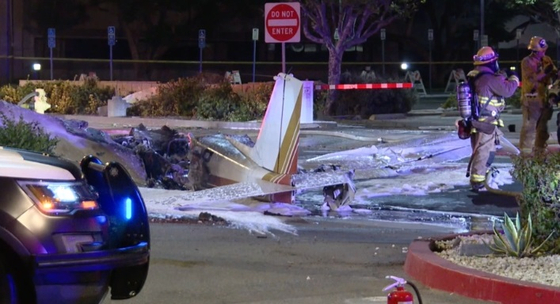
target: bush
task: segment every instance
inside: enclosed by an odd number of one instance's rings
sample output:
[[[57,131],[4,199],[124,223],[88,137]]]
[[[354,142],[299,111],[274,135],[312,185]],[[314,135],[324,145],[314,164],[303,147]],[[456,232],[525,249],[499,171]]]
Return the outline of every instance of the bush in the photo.
[[[200,77],[191,77],[189,78],[180,78],[158,86],[156,94],[148,99],[143,101],[139,101],[127,110],[127,115],[148,116],[181,116],[192,117],[196,115],[196,108],[198,100],[205,87]]]
[[[58,81],[50,83],[46,82],[42,88],[44,89],[51,105],[51,112],[66,114],[96,114],[98,107],[105,105],[110,98],[115,95],[114,89],[109,87],[99,87],[98,82],[94,79],[86,79],[81,85],[77,85],[69,81]],[[40,83],[37,87],[41,87]]]
[[[107,104],[107,100],[115,95],[115,90],[109,86],[100,87],[95,79],[88,79],[79,84],[69,81],[64,81],[28,82],[23,87],[3,86],[0,90],[0,98],[14,104],[18,104],[24,96],[34,91],[38,88],[45,90],[46,95],[51,106],[49,112],[64,114],[96,114],[99,107]]]
[[[13,104],[17,104],[27,95],[35,91],[35,84],[27,82],[26,85],[22,86],[7,85],[0,87],[0,99],[4,100]]]
[[[207,74],[202,74],[195,77],[183,78],[160,85],[155,95],[147,100],[138,102],[127,110],[127,115],[146,116],[181,116],[191,118],[237,121],[245,121],[259,119],[263,117],[267,107],[274,83],[259,83],[246,90],[239,93],[234,92],[231,84],[223,78],[219,79],[215,76]]]
[[[0,128],[0,146],[4,146],[37,152],[51,154],[58,143],[58,139],[45,132],[43,128],[40,127],[38,122],[25,122],[21,116],[18,122],[12,120],[2,113],[0,113],[0,117],[3,127]]]
[[[336,108],[335,115],[357,115],[365,119],[374,114],[405,113],[409,112],[418,99],[417,94],[411,89],[381,89],[377,90],[343,90],[339,92],[336,101]],[[361,77],[360,75],[346,74],[341,80],[341,84],[350,83],[365,83],[372,81]],[[388,82],[402,82],[402,80],[389,78],[387,79],[377,77],[375,82],[383,83]]]
[[[328,95],[328,91],[326,90],[314,90],[313,97],[313,105],[314,119],[318,118],[316,117],[323,114],[324,112],[327,99]]]
[[[261,119],[264,117],[275,82],[265,82],[263,83],[256,83],[246,90],[246,91],[238,93],[241,100],[238,108],[228,116],[231,121],[247,121]]]
[[[524,218],[531,216],[533,220],[533,232],[537,242],[543,242],[552,231],[559,231],[560,225],[560,189],[559,185],[560,175],[560,154],[556,153],[537,153],[534,155],[521,155],[513,158],[514,169],[512,173],[513,177],[520,181],[523,186],[523,190],[520,199],[521,213]],[[560,253],[560,238],[558,233],[554,233],[546,248],[556,253]]]
[[[230,120],[230,114],[236,111],[239,111],[241,100],[238,94],[234,92],[230,83],[224,80],[222,83],[208,87],[201,95],[199,98],[197,106],[197,117],[201,119],[218,120]]]

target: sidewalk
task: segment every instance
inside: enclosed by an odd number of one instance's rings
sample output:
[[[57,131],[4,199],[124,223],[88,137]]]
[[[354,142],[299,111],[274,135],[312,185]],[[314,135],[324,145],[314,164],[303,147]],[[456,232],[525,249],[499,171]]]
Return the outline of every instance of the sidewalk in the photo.
[[[390,115],[385,116],[392,119],[384,119],[382,115],[376,115],[375,120],[366,120],[358,122],[354,121],[338,121],[342,124],[359,124],[369,128],[400,129],[423,130],[447,130],[452,131],[456,130],[455,125],[455,121],[461,117],[456,109],[444,109],[440,107],[445,103],[446,98],[436,97],[422,97],[414,106],[412,110],[403,117],[395,118]],[[518,146],[522,124],[522,116],[521,109],[511,108],[507,108],[500,116],[504,122],[505,127],[500,129],[504,133],[504,137],[509,140],[512,144]],[[559,108],[555,108],[552,119],[548,123],[548,127],[550,135],[548,145],[558,145],[557,135],[556,114]]]

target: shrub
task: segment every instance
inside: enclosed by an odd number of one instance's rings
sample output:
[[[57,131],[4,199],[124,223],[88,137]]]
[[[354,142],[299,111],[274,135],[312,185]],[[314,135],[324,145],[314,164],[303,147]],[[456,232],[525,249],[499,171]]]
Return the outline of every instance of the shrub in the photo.
[[[47,94],[49,101],[52,105],[51,112],[66,114],[96,114],[99,107],[107,104],[107,100],[116,94],[112,87],[100,87],[96,79],[87,79],[80,85],[67,81],[46,82],[37,86],[43,88]]]
[[[559,186],[560,174],[560,154],[556,153],[537,153],[534,155],[521,155],[513,158],[514,168],[512,172],[512,176],[523,184],[523,190],[520,197],[521,215],[526,216],[532,215],[533,220],[533,231],[536,241],[544,241],[552,231],[559,231],[560,225],[560,190]],[[560,253],[560,237],[555,233],[547,244],[546,249],[556,253]]]
[[[339,92],[336,102],[336,115],[358,115],[364,118],[368,118],[373,114],[406,113],[410,111],[418,99],[417,94],[411,89],[381,89],[377,90],[343,90]],[[341,84],[348,83],[361,83],[372,82],[370,80],[363,78],[360,75],[346,74],[341,80]],[[402,82],[402,80],[390,78],[386,79],[378,77],[375,82],[383,83],[388,82]]]
[[[0,99],[4,100],[13,104],[17,104],[27,95],[35,91],[35,85],[29,82],[25,84],[27,85],[21,86],[7,85],[0,87]]]
[[[219,120],[231,120],[230,114],[240,110],[241,99],[237,93],[234,93],[230,83],[225,80],[219,84],[208,87],[200,96],[197,105],[197,117],[202,119]]]
[[[21,116],[17,122],[9,118],[4,114],[0,112],[0,117],[3,127],[0,128],[0,145],[15,148],[37,152],[51,154],[58,143],[58,139],[45,132],[38,122],[25,122]]]
[[[182,116],[192,118],[237,121],[246,121],[261,118],[265,113],[274,83],[259,83],[247,90],[239,93],[234,92],[232,85],[222,77],[218,79],[217,75],[202,74],[194,77],[183,78],[160,85],[155,95],[146,100],[138,102],[131,107],[127,109],[127,115],[146,116]]]
[[[326,90],[315,90],[313,93],[313,105],[314,119],[323,114],[324,112],[327,99],[328,95],[328,91]]]
[[[261,119],[265,114],[272,91],[274,87],[275,82],[265,82],[263,83],[255,83],[248,89],[238,94],[241,100],[238,108],[229,115],[230,120],[235,121],[247,121]]]
[[[552,236],[551,232],[548,237],[537,246],[533,246],[534,240],[532,233],[533,229],[531,215],[529,214],[526,224],[522,226],[519,214],[516,215],[515,222],[505,213],[503,225],[501,224],[503,233],[498,231],[496,227],[496,220],[493,224],[493,239],[494,243],[488,243],[486,244],[494,253],[521,258],[526,257],[531,257],[540,253],[545,243]]]
[[[130,115],[147,116],[181,116],[192,117],[196,115],[196,108],[198,100],[205,88],[203,81],[200,77],[192,77],[188,78],[180,78],[158,86],[156,94],[146,100],[138,102],[128,109],[127,113]]]
[[[95,79],[88,79],[78,84],[70,81],[63,81],[29,82],[20,87],[4,86],[0,89],[0,98],[11,103],[16,104],[26,95],[38,88],[44,89],[51,107],[50,112],[65,114],[96,114],[99,107],[107,104],[107,100],[115,95],[115,89],[107,86],[101,87]]]

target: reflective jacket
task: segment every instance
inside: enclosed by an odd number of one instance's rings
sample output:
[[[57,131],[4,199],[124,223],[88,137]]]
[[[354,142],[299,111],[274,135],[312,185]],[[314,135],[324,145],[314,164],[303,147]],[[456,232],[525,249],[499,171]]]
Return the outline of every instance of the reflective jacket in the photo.
[[[504,126],[503,121],[499,118],[500,114],[505,108],[505,98],[510,97],[514,94],[519,84],[519,80],[514,74],[508,78],[503,73],[495,73],[489,68],[485,66],[478,66],[467,74],[467,78],[474,77],[479,73],[485,73],[477,78],[474,83],[476,94],[478,95],[479,111],[479,121],[493,124],[502,127]]]
[[[521,63],[522,83],[522,97],[529,93],[537,93],[539,98],[544,101],[546,94],[547,86],[551,81],[551,77],[557,73],[557,70],[551,58],[545,55],[542,60],[538,60],[535,56],[531,54],[523,58]],[[552,65],[551,72],[547,74],[544,72],[549,65]]]

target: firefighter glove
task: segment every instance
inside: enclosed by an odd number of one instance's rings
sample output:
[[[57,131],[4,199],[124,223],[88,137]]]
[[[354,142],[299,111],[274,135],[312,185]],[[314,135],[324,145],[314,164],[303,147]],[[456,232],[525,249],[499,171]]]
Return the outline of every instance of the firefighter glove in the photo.
[[[516,72],[514,71],[516,70],[506,69],[506,71],[505,71],[508,78],[512,77],[510,76],[516,76],[514,77],[519,78]]]

